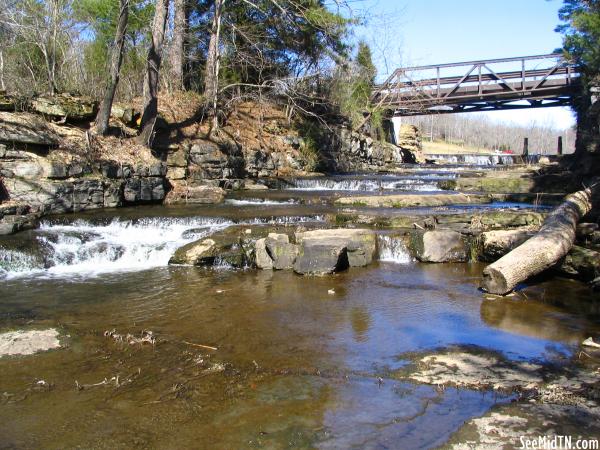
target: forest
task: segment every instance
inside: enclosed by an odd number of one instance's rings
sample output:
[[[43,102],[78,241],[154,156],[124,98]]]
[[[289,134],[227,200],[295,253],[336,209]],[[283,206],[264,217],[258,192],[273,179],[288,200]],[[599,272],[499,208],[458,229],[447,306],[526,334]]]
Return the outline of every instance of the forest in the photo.
[[[214,127],[225,120],[228,110],[243,101],[275,101],[284,105],[289,116],[296,114],[324,121],[346,118],[358,129],[369,119],[379,129],[384,112],[369,103],[370,92],[378,77],[368,44],[356,39],[355,31],[369,19],[356,14],[356,7],[344,0],[0,0],[0,90],[26,98],[42,93],[74,93],[102,101],[95,124],[99,134],[106,134],[112,101],[128,102],[135,98],[144,99],[139,141],[149,145],[156,120],[158,95],[182,91],[197,96],[203,107],[197,114],[201,119],[212,118]],[[574,130],[556,130],[544,123],[499,125],[481,117],[439,117],[412,120],[429,139],[490,149],[519,151],[524,137],[532,137],[541,153],[550,153],[556,146],[557,136],[563,135],[567,150],[574,146]],[[585,90],[575,109],[580,112],[586,110],[599,69],[597,0],[565,0],[559,15],[558,31],[564,34],[564,54],[584,68]]]

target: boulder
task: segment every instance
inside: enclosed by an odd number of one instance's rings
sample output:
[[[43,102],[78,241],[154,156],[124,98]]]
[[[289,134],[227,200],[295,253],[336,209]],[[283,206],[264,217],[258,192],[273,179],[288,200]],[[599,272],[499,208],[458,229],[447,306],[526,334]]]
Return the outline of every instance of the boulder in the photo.
[[[188,185],[185,181],[181,182],[174,179],[171,183],[172,188],[167,195],[165,199],[166,204],[192,203],[197,204],[210,204],[221,203],[224,199],[225,195],[225,191],[221,188],[217,186],[195,185]]]
[[[215,241],[211,239],[203,239],[203,240],[192,242],[176,250],[172,257],[169,259],[169,264],[197,265],[212,265],[218,253],[218,249]]]
[[[117,103],[113,103],[111,109],[111,117],[121,122],[126,125],[131,127],[136,125],[136,121],[141,117],[141,114],[133,108],[122,104]]]
[[[295,272],[304,275],[324,275],[347,269],[349,267],[347,251],[344,243],[326,242],[321,242],[317,240],[307,240],[300,246],[299,253],[294,263],[293,268]]]
[[[53,147],[58,145],[59,139],[56,133],[51,130],[47,123],[37,116],[26,113],[16,113],[0,112],[0,142],[5,142],[11,144],[17,144],[22,146],[37,145],[35,146]]]
[[[273,268],[279,270],[292,269],[296,258],[298,254],[298,246],[289,242],[289,238],[286,234],[270,233],[269,234],[265,241],[266,249],[272,261]]]
[[[480,260],[493,262],[506,254],[524,242],[536,233],[532,231],[526,230],[499,230],[486,232],[481,234],[481,251]]]
[[[561,274],[586,281],[591,281],[600,276],[600,252],[574,245],[562,261],[556,268]]]
[[[261,238],[256,241],[255,246],[255,263],[257,268],[262,269],[273,269],[273,261],[267,250],[266,245],[266,238]]]
[[[468,261],[469,249],[462,235],[458,232],[447,230],[442,231],[436,231],[416,232],[412,234],[411,239],[412,246],[418,260],[422,262],[433,262],[437,263],[444,262],[463,262]]]
[[[90,98],[75,96],[67,94],[50,96],[41,96],[34,98],[31,102],[31,108],[38,113],[50,116],[58,117],[62,117],[74,120],[91,120],[96,116],[98,103]]]
[[[377,239],[376,234],[373,230],[365,229],[348,229],[340,228],[338,229],[316,230],[298,233],[296,235],[296,243],[301,244],[308,242],[317,242],[324,243],[341,244],[345,246],[347,253],[348,262],[350,267],[360,267],[368,265],[372,262],[377,250]]]

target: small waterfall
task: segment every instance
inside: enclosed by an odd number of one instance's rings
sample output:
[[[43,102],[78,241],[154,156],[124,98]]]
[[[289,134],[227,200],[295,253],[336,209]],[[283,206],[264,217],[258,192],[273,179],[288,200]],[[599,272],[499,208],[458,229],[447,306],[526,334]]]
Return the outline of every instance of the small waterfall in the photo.
[[[368,192],[386,190],[411,191],[437,191],[439,188],[436,179],[422,178],[390,179],[380,178],[382,179],[333,179],[329,178],[307,179],[297,179],[293,181],[293,186],[290,190],[319,191],[359,191]]]
[[[225,204],[236,206],[250,206],[255,205],[264,206],[291,205],[299,203],[294,200],[278,201],[276,200],[262,199],[246,198],[244,199],[229,199],[225,200]]]
[[[397,263],[398,264],[409,264],[414,261],[403,239],[399,237],[380,235],[378,237],[379,259],[380,261]]]
[[[463,164],[481,166],[508,165],[517,164],[523,162],[521,155],[501,154],[480,155],[478,154],[428,154],[425,158],[452,164]],[[526,157],[524,162],[529,163],[536,163],[539,159],[539,155],[531,155]]]
[[[69,224],[55,224],[44,222],[36,233],[37,254],[35,248],[29,253],[25,251],[0,248],[0,277],[9,278],[38,275],[57,277],[84,276],[93,276],[105,273],[124,271],[136,271],[166,266],[176,249],[188,243],[202,238],[235,224],[236,222],[220,218],[179,218],[158,217],[133,220],[115,219],[108,223],[99,224],[83,220],[78,220]],[[258,218],[238,223],[251,225],[272,224],[292,224],[324,221],[324,216],[283,216]]]

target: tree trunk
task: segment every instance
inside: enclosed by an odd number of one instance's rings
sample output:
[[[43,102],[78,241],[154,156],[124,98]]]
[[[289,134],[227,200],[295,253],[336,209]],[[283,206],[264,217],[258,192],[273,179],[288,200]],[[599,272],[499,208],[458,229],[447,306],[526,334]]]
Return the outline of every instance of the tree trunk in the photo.
[[[213,119],[213,129],[218,128],[217,111],[219,75],[220,55],[219,45],[220,43],[220,35],[222,8],[225,0],[215,0],[214,9],[214,13],[211,30],[205,73],[205,87],[204,91],[205,101],[205,106],[208,108]]]
[[[174,19],[173,38],[171,58],[172,68],[172,81],[174,91],[179,91],[183,90],[184,86],[185,49],[185,39],[187,32],[187,0],[174,0]]]
[[[165,32],[167,20],[169,0],[156,0],[155,12],[152,30],[152,40],[147,59],[147,70],[144,82],[145,83],[144,96],[144,108],[141,121],[141,129],[139,137],[140,142],[150,147],[153,139],[154,128],[158,113],[158,100],[159,74],[162,57],[162,50],[164,42]]]
[[[126,29],[127,28],[129,9],[129,0],[120,0],[120,10],[118,23],[113,48],[113,52],[111,57],[110,78],[104,97],[99,107],[98,113],[96,117],[95,124],[96,129],[99,134],[105,135],[108,129],[109,120],[116,89],[118,84],[121,65],[122,63]]]
[[[519,283],[524,281],[530,277],[540,273],[553,265],[568,253],[575,240],[577,224],[580,218],[586,215],[592,209],[591,200],[592,190],[588,188],[570,195],[548,216],[537,234],[495,262],[484,269],[482,288],[491,293],[503,295],[511,291]]]

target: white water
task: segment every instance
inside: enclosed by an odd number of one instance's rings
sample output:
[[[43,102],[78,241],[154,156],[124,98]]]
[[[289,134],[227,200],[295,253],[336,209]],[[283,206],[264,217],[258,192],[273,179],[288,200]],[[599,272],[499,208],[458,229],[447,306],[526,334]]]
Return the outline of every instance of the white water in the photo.
[[[71,276],[88,277],[111,272],[136,271],[166,266],[176,249],[190,242],[197,240],[233,225],[233,221],[217,218],[166,218],[146,218],[133,221],[116,219],[107,224],[97,224],[81,220],[65,225],[42,224],[38,232],[37,241],[47,255],[44,260],[24,252],[0,248],[0,276],[8,278],[36,276],[67,277]],[[283,224],[322,221],[323,217],[286,217],[259,218],[243,223],[252,224]]]
[[[320,179],[298,179],[294,181],[294,187],[290,188],[292,190],[315,191],[372,191],[389,190],[412,191],[438,191],[439,189],[437,182],[433,180],[419,179],[374,180],[367,180],[355,179],[341,180],[322,178]]]
[[[229,205],[238,206],[261,205],[261,206],[268,205],[288,205],[298,203],[293,200],[282,201],[278,201],[265,199],[245,199],[241,200],[235,199],[228,199],[224,202]]]
[[[505,165],[510,165],[522,162],[522,158],[520,155],[496,154],[487,155],[465,154],[456,155],[448,154],[427,154],[426,158],[454,164],[463,164],[480,166]],[[535,163],[539,159],[539,155],[530,155],[524,158],[526,163]]]
[[[392,262],[398,264],[409,264],[414,261],[403,239],[399,237],[385,236],[378,236],[379,260],[386,262]]]

